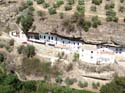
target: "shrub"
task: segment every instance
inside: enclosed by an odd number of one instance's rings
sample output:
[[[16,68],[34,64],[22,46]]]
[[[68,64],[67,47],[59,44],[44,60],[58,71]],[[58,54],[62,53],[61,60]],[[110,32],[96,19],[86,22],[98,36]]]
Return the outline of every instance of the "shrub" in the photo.
[[[78,0],[78,4],[80,5],[84,5],[84,0]]]
[[[57,13],[55,8],[53,7],[49,7],[48,10],[50,15],[55,14]]]
[[[9,41],[9,45],[12,46],[14,45],[14,39],[12,39]]]
[[[68,4],[65,5],[65,10],[68,11],[68,10],[72,10],[72,6]]]
[[[125,7],[124,6],[120,6],[119,9],[120,12],[124,12],[125,11]]]
[[[5,58],[3,54],[1,52],[0,54],[0,62],[3,62]]]
[[[17,48],[17,52],[20,54],[22,54],[24,51],[25,46],[23,45],[22,45]]]
[[[32,11],[28,11],[22,15],[20,20],[22,27],[23,32],[24,30],[24,33],[27,33],[32,26],[34,19],[32,13]]]
[[[59,14],[61,19],[65,18],[64,17],[64,13],[62,12],[60,13]]]
[[[37,15],[41,17],[45,14],[41,11],[37,11]]]
[[[78,5],[77,7],[77,11],[79,11],[82,15],[85,11],[85,7],[81,5]]]
[[[96,89],[98,88],[97,84],[93,82],[92,85],[93,88]]]
[[[21,2],[21,6],[19,7],[19,11],[22,11],[28,7],[27,3],[23,2]]]
[[[33,4],[32,0],[27,0],[27,4],[29,5],[33,5]]]
[[[73,61],[78,61],[79,59],[79,55],[80,54],[76,53],[75,52]]]
[[[22,53],[26,55],[28,57],[33,57],[35,54],[35,47],[31,45],[27,45],[27,46],[22,45],[18,47],[17,50],[19,54],[23,54]]]
[[[100,90],[100,93],[125,93],[124,86],[125,88],[125,77],[115,77],[110,83],[106,83],[108,84],[102,86]]]
[[[105,5],[105,9],[110,9],[114,8],[115,4],[113,3],[109,4],[107,4]]]
[[[91,8],[91,11],[96,12],[97,9],[96,6],[91,6],[90,10]]]
[[[102,0],[92,0],[92,3],[96,5],[100,5],[102,2]]]
[[[64,1],[62,0],[56,0],[56,3],[58,7],[63,4],[64,4]]]
[[[86,82],[82,83],[84,82],[79,81],[78,84],[79,87],[82,88],[83,88],[88,86],[88,83]]]
[[[62,80],[61,76],[57,76],[55,80],[56,82],[61,84],[63,80]]]
[[[43,8],[48,8],[50,6],[49,3],[45,2],[41,5],[43,5]]]
[[[74,84],[74,79],[70,79],[68,76],[65,80],[65,82],[67,85],[71,85]]]
[[[37,4],[41,4],[44,3],[45,0],[36,0],[37,2]]]
[[[101,21],[99,20],[98,16],[93,16],[91,20],[92,22],[92,26],[95,28],[97,28],[98,25],[101,25]]]
[[[125,0],[120,0],[120,3],[123,3],[124,1]]]
[[[67,0],[68,4],[71,5],[75,3],[75,0]]]

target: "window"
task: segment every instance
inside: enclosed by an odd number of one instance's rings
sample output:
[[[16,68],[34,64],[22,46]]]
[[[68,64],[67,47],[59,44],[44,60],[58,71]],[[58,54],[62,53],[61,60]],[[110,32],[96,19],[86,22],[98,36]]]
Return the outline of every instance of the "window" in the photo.
[[[63,43],[64,45],[64,40]]]
[[[118,51],[118,48],[116,48],[116,51]]]
[[[48,38],[50,39],[50,35]]]
[[[119,50],[120,51],[122,51],[121,47]]]
[[[50,38],[53,40],[53,37]]]
[[[47,36],[44,36],[44,40],[46,37]]]

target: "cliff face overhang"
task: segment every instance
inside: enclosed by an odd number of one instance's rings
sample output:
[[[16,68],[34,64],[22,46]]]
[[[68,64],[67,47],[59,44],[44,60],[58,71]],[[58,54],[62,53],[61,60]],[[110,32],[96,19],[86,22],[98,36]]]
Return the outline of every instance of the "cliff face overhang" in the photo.
[[[104,24],[95,29],[90,29],[90,31],[88,32],[83,31],[81,32],[79,31],[68,33],[66,31],[62,31],[58,29],[57,28],[56,32],[50,32],[50,33],[66,38],[73,40],[78,40],[83,42],[83,43],[95,45],[103,45],[115,47],[125,47],[125,24],[111,23],[108,23]]]

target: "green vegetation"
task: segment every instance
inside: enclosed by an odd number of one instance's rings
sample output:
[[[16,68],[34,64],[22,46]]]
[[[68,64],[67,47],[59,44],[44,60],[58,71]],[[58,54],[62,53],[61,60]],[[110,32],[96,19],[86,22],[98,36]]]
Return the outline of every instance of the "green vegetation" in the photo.
[[[100,83],[99,82],[95,83],[93,81],[92,86],[94,89],[98,89],[99,86],[100,88]]]
[[[113,3],[109,4],[106,4],[105,7],[106,10],[114,8],[115,4]]]
[[[33,5],[33,4],[32,0],[27,0],[27,4],[29,5]]]
[[[116,16],[116,12],[112,9],[108,9],[106,12],[107,17],[106,20],[108,21],[112,21],[117,22],[118,20],[118,18]]]
[[[80,5],[84,5],[84,0],[78,0],[78,4]]]
[[[125,93],[125,77],[115,77],[114,80],[113,80],[109,83],[105,84],[107,85],[102,86],[101,91],[100,89],[100,93]]]
[[[28,57],[33,57],[35,54],[35,47],[31,45],[24,46],[22,45],[18,47],[17,50],[19,54],[23,54],[27,56]]]
[[[64,13],[62,12],[59,14],[61,19],[65,18],[64,17]]]
[[[67,11],[72,10],[72,5],[68,4],[65,5],[65,10]]]
[[[96,6],[91,6],[91,11],[96,12],[97,9]]]
[[[52,15],[57,13],[55,8],[53,7],[49,7],[48,10],[49,14]]]
[[[100,5],[102,2],[102,0],[92,0],[92,3],[96,5]]]
[[[27,74],[28,75],[33,75],[31,74],[38,76],[44,76],[42,77],[46,76],[50,76],[53,77],[57,76],[61,74],[61,72],[58,68],[54,66],[55,67],[52,67],[50,62],[40,62],[40,60],[36,58],[24,58],[22,66],[22,69],[23,73]]]
[[[64,4],[64,1],[62,0],[56,0],[56,3],[59,8],[62,4]]]
[[[55,80],[57,84],[58,82],[60,85],[63,81],[63,78],[62,80],[61,76],[57,76]]]
[[[48,8],[50,6],[49,3],[45,2],[42,4],[43,8]]]
[[[73,61],[79,61],[79,55],[80,54],[76,53],[75,52]]]
[[[67,77],[65,80],[65,82],[67,85],[71,85],[75,83],[77,80],[75,78],[71,78]]]
[[[75,3],[75,0],[67,0],[68,4],[71,5]]]
[[[41,4],[45,2],[45,0],[36,0],[37,2],[37,4]]]
[[[80,88],[83,88],[88,86],[88,83],[86,82],[82,83],[84,82],[80,81],[79,80],[78,85]]]
[[[92,26],[95,28],[97,28],[98,25],[101,25],[101,21],[99,20],[98,16],[93,16],[91,20],[92,22]]]
[[[3,53],[0,53],[0,63],[4,61],[5,59],[5,55],[4,57]]]

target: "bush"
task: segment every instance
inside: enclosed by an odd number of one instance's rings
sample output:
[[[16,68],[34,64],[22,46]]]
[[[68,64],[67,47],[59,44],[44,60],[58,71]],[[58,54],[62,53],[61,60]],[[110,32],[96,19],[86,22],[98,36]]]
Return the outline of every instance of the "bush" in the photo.
[[[65,18],[64,17],[64,13],[62,12],[60,13],[59,14],[61,19]]]
[[[48,10],[50,15],[55,14],[57,13],[55,8],[53,7],[49,7]]]
[[[84,14],[85,10],[85,7],[81,5],[78,5],[77,7],[77,11],[78,11],[82,14]]]
[[[124,6],[120,6],[119,9],[119,11],[123,13],[125,11],[125,7]]]
[[[65,80],[65,83],[68,85],[72,85],[74,82],[74,80],[69,78],[68,76]]]
[[[92,3],[96,5],[100,5],[102,2],[102,0],[92,0]]]
[[[114,8],[115,4],[113,3],[109,4],[107,4],[105,5],[105,9],[108,9],[106,10]]]
[[[63,81],[61,77],[62,76],[57,76],[55,80],[57,83],[61,84]]]
[[[68,10],[72,10],[72,6],[68,4],[65,5],[65,10],[68,11]]]
[[[80,54],[76,53],[75,52],[73,61],[79,61],[79,55]]]
[[[24,33],[27,33],[32,26],[34,20],[32,15],[32,11],[28,11],[22,15],[20,20],[22,27],[23,32],[24,30]]]
[[[91,11],[96,12],[97,9],[96,6],[91,6]]]
[[[21,6],[19,7],[19,11],[22,11],[28,7],[27,3],[23,2],[21,2]]]
[[[91,20],[92,22],[92,26],[95,28],[97,28],[98,25],[101,25],[101,21],[99,20],[98,16],[93,16]]]
[[[84,20],[80,20],[79,25],[83,28],[85,32],[87,32],[91,26],[91,22],[89,21]]]
[[[45,2],[41,5],[43,5],[43,8],[48,8],[50,6],[49,3]]]
[[[9,45],[12,46],[14,45],[14,40],[12,38],[9,42]]]
[[[80,5],[84,5],[84,0],[78,0],[78,4]]]
[[[125,0],[120,0],[120,3],[123,3],[124,1]]]
[[[41,17],[42,17],[46,14],[42,11],[37,11],[37,15]]]
[[[45,0],[36,0],[37,2],[37,4],[41,4],[44,3]]]
[[[100,93],[125,93],[125,88],[124,90],[125,86],[125,77],[115,77],[110,83],[106,83],[108,84],[102,86],[100,90]]]
[[[56,0],[56,3],[58,7],[63,4],[64,4],[64,1],[62,0]]]
[[[27,46],[22,45],[18,47],[17,50],[19,54],[23,54],[22,53],[26,55],[28,57],[33,57],[35,54],[35,47],[31,45],[27,45]]]
[[[97,84],[93,82],[92,85],[93,88],[96,89],[98,88]]]
[[[79,87],[82,88],[83,88],[88,86],[88,83],[86,82],[82,83],[84,82],[79,81],[78,84]]]
[[[32,0],[27,0],[27,4],[29,5],[33,5],[33,4]]]
[[[20,54],[24,53],[24,49],[25,47],[26,46],[22,45],[17,48],[17,52]]]
[[[27,45],[24,49],[26,50],[24,50],[27,57],[33,57],[35,54],[35,47],[32,45]]]
[[[71,5],[75,3],[75,0],[67,0],[68,4]]]
[[[0,62],[3,62],[5,59],[4,55],[1,53],[0,54]]]

